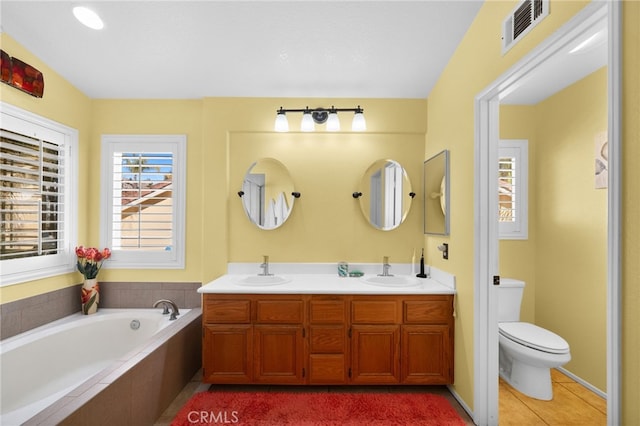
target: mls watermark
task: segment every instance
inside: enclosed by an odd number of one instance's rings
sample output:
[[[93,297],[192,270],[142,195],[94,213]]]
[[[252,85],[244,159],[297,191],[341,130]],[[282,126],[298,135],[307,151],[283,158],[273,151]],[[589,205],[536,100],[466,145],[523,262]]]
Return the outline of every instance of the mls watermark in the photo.
[[[234,424],[239,422],[238,411],[203,411],[190,411],[187,415],[187,419],[190,424],[196,424],[200,425],[207,424]]]

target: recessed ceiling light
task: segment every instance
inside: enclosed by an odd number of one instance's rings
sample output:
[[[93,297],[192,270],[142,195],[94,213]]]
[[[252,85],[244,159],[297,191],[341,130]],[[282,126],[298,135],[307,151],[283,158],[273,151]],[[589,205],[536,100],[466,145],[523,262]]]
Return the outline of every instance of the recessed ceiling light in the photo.
[[[90,9],[86,7],[81,6],[73,7],[73,13],[76,18],[84,25],[92,29],[99,30],[103,28],[104,24],[102,20],[95,12]]]

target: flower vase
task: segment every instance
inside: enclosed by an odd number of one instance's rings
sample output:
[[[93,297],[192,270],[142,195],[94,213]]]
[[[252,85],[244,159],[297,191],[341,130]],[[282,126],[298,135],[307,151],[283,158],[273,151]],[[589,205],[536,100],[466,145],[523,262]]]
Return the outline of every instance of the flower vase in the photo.
[[[91,279],[85,279],[82,286],[81,293],[81,297],[82,313],[85,315],[96,313],[98,308],[100,294],[99,293],[99,285],[96,278]]]

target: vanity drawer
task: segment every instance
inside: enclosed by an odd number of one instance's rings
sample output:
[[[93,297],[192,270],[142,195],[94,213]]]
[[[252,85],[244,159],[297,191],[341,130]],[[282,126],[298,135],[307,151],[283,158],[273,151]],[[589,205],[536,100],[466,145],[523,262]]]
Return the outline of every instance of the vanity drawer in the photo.
[[[258,299],[256,302],[256,323],[265,324],[302,324],[304,321],[305,305],[305,300],[287,299],[282,300],[272,299]]]
[[[331,297],[317,299],[312,299],[309,304],[309,313],[310,323],[315,324],[341,324],[347,321],[346,312],[346,301],[341,297]]]
[[[452,317],[452,298],[449,296],[434,296],[433,300],[404,300],[403,315],[404,323],[411,324],[447,323]]]
[[[394,324],[399,323],[401,318],[399,314],[399,304],[397,298],[379,298],[381,299],[359,300],[353,300],[351,306],[351,324]]]
[[[217,300],[210,298],[205,298],[203,312],[204,322],[209,324],[232,323],[240,324],[245,323],[250,323],[251,319],[251,304],[250,300]]]

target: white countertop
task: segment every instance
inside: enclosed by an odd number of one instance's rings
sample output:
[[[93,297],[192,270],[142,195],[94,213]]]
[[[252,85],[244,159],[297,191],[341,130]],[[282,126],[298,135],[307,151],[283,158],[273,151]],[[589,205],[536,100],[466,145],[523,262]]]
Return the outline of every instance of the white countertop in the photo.
[[[449,274],[434,268],[429,268],[430,278],[418,278],[414,275],[399,273],[405,271],[411,272],[411,265],[392,265],[392,272],[399,272],[393,275],[415,278],[417,285],[407,286],[391,286],[375,285],[365,282],[365,278],[378,275],[375,270],[380,265],[358,265],[350,270],[356,269],[366,273],[364,277],[338,277],[336,265],[320,264],[285,264],[270,264],[270,272],[289,281],[282,284],[272,285],[249,285],[240,281],[245,278],[257,276],[261,271],[258,264],[229,264],[228,268],[230,272],[206,284],[198,289],[199,293],[229,294],[234,293],[259,294],[368,294],[372,295],[395,294],[455,294],[455,277]],[[327,273],[333,269],[336,273]]]

